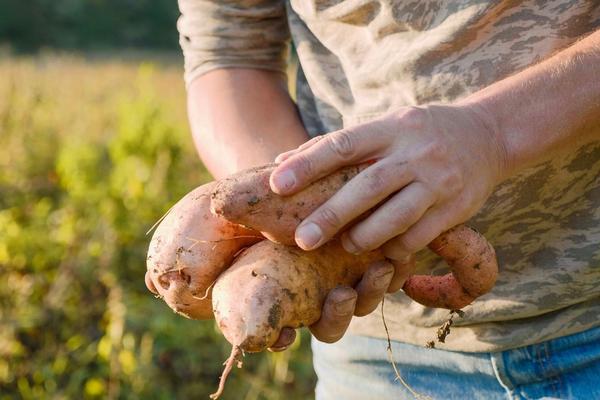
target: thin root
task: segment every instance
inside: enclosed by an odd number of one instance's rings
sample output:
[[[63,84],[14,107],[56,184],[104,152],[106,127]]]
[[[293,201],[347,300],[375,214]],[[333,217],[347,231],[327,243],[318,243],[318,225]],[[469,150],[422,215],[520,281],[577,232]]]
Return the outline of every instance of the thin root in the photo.
[[[234,236],[229,238],[216,240],[204,240],[188,237],[185,238],[190,241],[195,242],[186,250],[189,251],[195,246],[199,243],[214,243],[215,245],[219,243],[237,239],[248,238],[253,238],[262,239],[262,236],[250,235],[240,235],[238,236]],[[213,249],[214,251],[214,246]]]
[[[389,332],[385,318],[384,311],[384,307],[385,297],[382,299],[381,306],[382,321],[386,333],[387,341],[387,352],[389,361],[392,366],[396,376],[396,380],[399,380],[406,389],[418,400],[433,400],[428,396],[424,395],[417,392],[403,379],[396,365],[394,360],[390,337]]]
[[[234,364],[238,368],[242,368],[242,361],[238,359],[239,355],[243,353],[239,346],[233,345],[231,353],[228,358],[223,364],[225,367],[221,375],[219,384],[218,389],[215,393],[211,394],[209,397],[214,400],[218,399],[222,394],[224,390],[225,384],[228,376],[233,368]]]
[[[216,282],[216,278],[207,288],[204,295],[201,297],[199,297],[192,295],[193,298],[200,300],[204,300],[208,298],[209,294],[209,293],[211,289],[214,285]]]
[[[146,233],[145,236],[146,236],[152,232],[167,216],[171,211],[173,209],[174,205],[173,205],[158,219]]]

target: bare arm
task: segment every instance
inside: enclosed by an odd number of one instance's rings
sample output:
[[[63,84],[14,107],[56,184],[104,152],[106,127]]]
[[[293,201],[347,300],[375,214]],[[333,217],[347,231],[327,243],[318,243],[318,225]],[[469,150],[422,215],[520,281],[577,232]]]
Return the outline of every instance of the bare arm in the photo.
[[[188,93],[188,114],[197,149],[206,166],[216,179],[223,177],[239,170],[262,164],[272,162],[277,154],[294,148],[305,142],[308,138],[287,91],[282,74],[262,70],[242,69],[218,69],[199,77],[191,83]],[[310,327],[313,334],[322,341],[336,341],[343,335],[354,313],[364,315],[376,307],[385,291],[392,282],[394,267],[388,263],[374,264],[356,289],[341,287],[331,291],[323,308],[321,320]],[[279,340],[271,350],[276,351],[284,349],[294,341],[295,330],[285,328]],[[398,291],[399,286],[397,281],[394,287]],[[395,276],[396,281],[402,277]]]
[[[284,77],[286,41],[289,39],[285,6],[282,0],[241,0],[237,1],[205,0],[179,0],[181,15],[178,24],[181,45],[185,56],[186,81],[188,85],[188,115],[197,149],[209,171],[218,179],[241,169],[272,162],[277,154],[296,147],[308,139],[287,91]],[[338,288],[331,291],[324,305],[320,320],[309,328],[319,340],[334,341],[342,336],[355,311],[364,314],[374,308],[391,281],[392,264],[382,263],[374,266],[355,290],[351,288]],[[295,331],[285,328],[273,349],[281,350],[294,341]],[[382,276],[382,272],[387,272],[386,278],[381,278],[378,285],[374,285],[374,277]]]
[[[549,159],[559,153],[572,151],[587,142],[600,139],[600,30],[599,30],[543,62],[488,87],[467,98],[464,103],[483,110],[495,135],[503,145],[505,154],[504,176],[509,176],[524,168]]]
[[[273,161],[277,154],[296,147],[305,142],[308,138],[297,113],[295,106],[288,94],[285,78],[282,74],[265,70],[228,68],[214,70],[194,80],[188,89],[188,113],[193,136],[199,154],[206,166],[213,175],[217,179],[243,169]]]

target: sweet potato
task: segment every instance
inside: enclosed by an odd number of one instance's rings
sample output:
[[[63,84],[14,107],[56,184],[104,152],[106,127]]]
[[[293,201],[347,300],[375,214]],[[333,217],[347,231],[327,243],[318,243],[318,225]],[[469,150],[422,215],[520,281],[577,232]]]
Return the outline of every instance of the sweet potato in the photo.
[[[337,286],[355,286],[371,262],[385,259],[380,251],[375,251],[356,256],[346,253],[337,239],[313,251],[307,252],[295,247],[263,241],[244,250],[236,259],[231,267],[221,274],[213,289],[213,308],[218,325],[229,342],[247,352],[256,352],[264,350],[276,342],[282,327],[296,328],[311,325],[319,319],[324,300],[329,291]]]
[[[243,251],[229,268],[218,279],[213,289],[213,309],[218,326],[225,337],[232,345],[232,353],[226,362],[217,392],[211,395],[211,399],[216,399],[222,394],[227,377],[235,363],[242,364],[237,359],[241,352],[258,352],[266,349],[275,343],[284,327],[297,328],[310,325],[318,321],[326,297],[330,290],[340,285],[349,286],[355,285],[371,263],[385,258],[379,250],[355,256],[344,251],[339,241],[335,240],[315,250],[307,252],[293,246],[288,246],[267,241],[257,243]]]
[[[276,164],[270,164],[254,168],[234,174],[218,182],[212,195],[211,204],[212,212],[230,221],[250,227],[259,231],[271,241],[288,245],[295,245],[294,236],[295,229],[301,221],[327,200],[349,180],[369,165],[365,164],[347,167],[315,182],[300,192],[289,196],[280,196],[271,191],[269,184],[269,177]]]
[[[222,271],[229,267],[236,254],[243,248],[264,239],[259,233],[228,221],[211,213],[209,209],[210,195],[214,189],[215,183],[209,183],[195,189],[174,205],[155,231],[150,244],[147,259],[147,270],[145,280],[149,290],[162,297],[173,310],[189,318],[198,319],[207,319],[213,316],[211,303],[210,288]]]
[[[495,283],[498,270],[497,261],[493,247],[480,233],[464,225],[460,225],[443,233],[427,246],[431,250],[443,258],[450,267],[451,272],[443,276],[415,275],[408,278],[403,287],[404,292],[414,300],[426,306],[456,310],[463,308],[479,297],[491,290]]]
[[[318,321],[326,294],[337,285],[354,286],[372,262],[385,259],[379,250],[357,256],[346,253],[337,238],[314,251],[306,252],[295,246],[294,232],[300,222],[328,199],[350,179],[362,171],[367,165],[348,167],[316,182],[295,195],[283,197],[271,192],[268,179],[275,165],[268,165],[241,172],[221,181],[198,188],[179,202],[160,225],[152,240],[148,258],[147,286],[161,295],[174,310],[186,316],[199,319],[210,318],[213,312],[220,329],[233,346],[232,354],[227,361],[218,392],[211,397],[216,398],[221,394],[225,380],[241,351],[254,352],[263,350],[274,344],[283,327],[297,328]],[[409,278],[403,288],[407,295],[426,306],[460,309],[491,289],[495,283],[497,266],[493,248],[478,232],[464,226],[459,226],[442,234],[428,246],[448,262],[451,272],[441,277],[414,275]]]
[[[372,251],[358,256],[347,253],[338,240],[334,240],[319,248],[308,253],[296,247],[262,241],[244,250],[236,259],[231,267],[221,274],[213,289],[213,309],[218,326],[229,342],[247,352],[259,352],[276,342],[282,327],[296,328],[310,325],[318,320],[324,299],[330,290],[339,285],[354,286],[362,276],[369,264],[384,258],[380,251]],[[460,309],[471,303],[476,298],[488,292],[494,285],[497,273],[497,267],[494,250],[484,238],[473,229],[461,225],[442,234],[429,245],[430,249],[443,257],[452,271],[444,276],[414,275],[408,278],[403,289],[413,300],[430,307]]]
[[[318,321],[324,301],[329,291],[338,285],[355,286],[370,264],[385,258],[381,252],[375,251],[359,255],[349,255],[336,239],[315,250],[306,252],[296,247],[262,241],[244,250],[236,259],[231,267],[221,274],[213,289],[213,309],[218,326],[225,337],[232,345],[232,353],[226,362],[217,392],[210,396],[215,400],[222,394],[227,377],[235,363],[242,364],[238,359],[241,352],[260,352],[273,345],[284,327],[297,328],[310,325]],[[407,295],[424,305],[455,310],[462,308],[492,288],[496,279],[497,267],[494,250],[481,234],[470,228],[460,225],[442,234],[429,245],[430,249],[445,259],[452,271],[443,276],[412,275],[406,282],[403,288]]]
[[[211,211],[233,222],[239,223],[262,232],[265,237],[280,243],[294,245],[294,232],[300,222],[328,199],[350,179],[366,168],[368,164],[348,167],[319,180],[300,192],[290,196],[281,197],[270,190],[269,177],[276,165],[271,164],[237,173],[219,182],[216,186],[211,198]],[[429,245],[430,249],[443,257],[451,269],[450,273],[440,277],[425,275],[416,275],[409,278],[403,288],[407,295],[416,301],[427,306],[454,309],[459,309],[469,304],[476,298],[491,290],[495,283],[497,272],[497,265],[494,249],[481,234],[463,225],[460,225],[442,234]]]

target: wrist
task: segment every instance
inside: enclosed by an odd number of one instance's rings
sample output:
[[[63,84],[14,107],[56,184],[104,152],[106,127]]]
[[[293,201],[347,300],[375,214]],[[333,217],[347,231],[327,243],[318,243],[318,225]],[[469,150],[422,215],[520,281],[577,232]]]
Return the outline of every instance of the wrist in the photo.
[[[482,99],[473,96],[455,104],[459,109],[470,117],[481,130],[477,133],[484,137],[489,146],[492,157],[491,161],[496,165],[495,184],[499,184],[514,173],[515,167],[514,156],[512,152],[500,120],[497,116]]]

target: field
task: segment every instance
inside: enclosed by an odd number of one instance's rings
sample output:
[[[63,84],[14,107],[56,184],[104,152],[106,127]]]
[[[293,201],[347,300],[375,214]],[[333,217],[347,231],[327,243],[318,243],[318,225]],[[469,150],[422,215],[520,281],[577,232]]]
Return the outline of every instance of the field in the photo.
[[[190,321],[176,315],[146,290],[143,281],[148,228],[183,194],[211,178],[195,155],[187,125],[179,56],[152,58],[83,57],[50,54],[23,58],[0,55],[0,269],[0,399],[203,399],[216,388],[222,362],[231,350],[212,322]],[[229,382],[224,399],[304,399],[312,397],[315,379],[311,365],[308,336],[305,331],[293,350],[281,353],[246,356],[243,370],[236,370]]]

